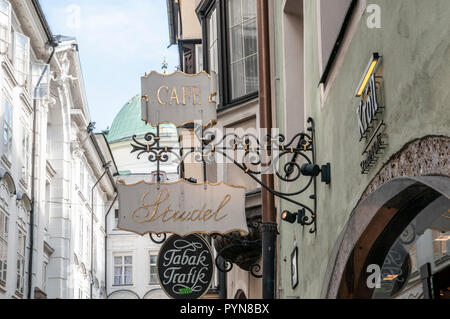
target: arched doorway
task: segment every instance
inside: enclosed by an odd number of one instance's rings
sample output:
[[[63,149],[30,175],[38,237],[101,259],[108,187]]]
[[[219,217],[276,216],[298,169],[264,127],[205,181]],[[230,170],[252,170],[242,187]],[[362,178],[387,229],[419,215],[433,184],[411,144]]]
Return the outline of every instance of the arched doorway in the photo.
[[[334,298],[448,298],[450,293],[450,179],[448,162],[449,138],[435,138],[431,137],[412,142],[396,155],[376,177],[353,212],[333,251],[333,261],[328,268],[323,297]],[[413,153],[415,147],[428,145],[426,154]],[[419,176],[424,173],[429,176]]]

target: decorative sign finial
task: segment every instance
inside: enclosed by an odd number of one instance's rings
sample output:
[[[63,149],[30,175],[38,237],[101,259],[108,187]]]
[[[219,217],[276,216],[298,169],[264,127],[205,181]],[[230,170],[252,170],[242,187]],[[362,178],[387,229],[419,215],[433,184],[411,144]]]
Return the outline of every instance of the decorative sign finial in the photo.
[[[165,57],[163,62],[162,65],[161,70],[162,68],[163,74],[167,74],[168,64],[167,59],[166,61],[166,57]]]

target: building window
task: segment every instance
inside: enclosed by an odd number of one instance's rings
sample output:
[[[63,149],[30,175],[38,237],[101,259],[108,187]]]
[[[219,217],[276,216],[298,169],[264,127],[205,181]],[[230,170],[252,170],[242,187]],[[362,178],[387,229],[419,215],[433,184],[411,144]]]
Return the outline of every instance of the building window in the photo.
[[[433,248],[434,256],[435,260],[438,260],[448,254],[448,250],[447,243],[450,239],[450,232],[446,233],[442,233],[438,231],[433,231],[432,235],[433,239]]]
[[[256,4],[256,0],[235,0],[217,1],[206,2],[210,4],[201,10],[205,17],[203,21],[207,30],[203,40],[207,45],[206,50],[206,64],[209,72],[215,71],[218,72],[219,85],[217,102],[220,108],[224,108],[257,97],[259,85],[258,72],[257,21]]]
[[[150,281],[149,279],[150,284],[156,284],[158,283],[157,272],[157,255],[153,254],[150,254]]]
[[[26,36],[15,31],[15,67],[17,74],[17,79],[20,86],[27,88],[30,84],[29,78],[30,72],[30,39]]]
[[[8,222],[9,220],[7,216],[4,212],[0,210],[0,283],[1,287],[6,285],[7,271],[7,260],[8,240]]]
[[[79,249],[80,257],[83,258],[84,254],[84,249],[83,251],[84,245],[83,246],[84,237],[84,233],[83,218],[81,214],[80,213],[79,228]]]
[[[12,148],[12,144],[13,122],[13,109],[11,105],[7,99],[5,101],[4,123],[4,153],[7,159],[10,160],[11,158]]]
[[[228,0],[228,29],[229,45],[228,47],[230,60],[229,64],[231,80],[230,82],[231,88],[231,98],[234,100],[246,95],[257,92],[258,88],[258,67],[257,44],[256,0]]]
[[[97,252],[97,237],[94,231],[93,238],[93,271],[96,272],[97,272],[97,257],[98,259]]]
[[[116,286],[127,285],[131,285],[133,284],[132,279],[132,256],[115,256],[114,259],[114,285]]]
[[[85,166],[82,160],[80,158],[80,181],[79,188],[82,193],[85,191],[85,183],[86,185],[85,176]]]
[[[8,52],[8,47],[10,42],[11,18],[11,7],[9,2],[4,0],[0,0],[0,54],[4,54]]]
[[[19,229],[18,232],[17,253],[17,270],[16,291],[19,296],[23,296],[24,290],[24,277],[25,259],[25,255],[26,239],[25,235],[23,231]]]
[[[42,289],[45,293],[46,291],[47,275],[48,263],[46,260],[43,264],[42,273]]]
[[[26,128],[23,128],[22,139],[22,158],[23,162],[22,173],[22,178],[23,182],[27,185],[29,185],[30,174],[31,158],[31,151],[30,134]]]
[[[117,229],[118,228],[119,214],[119,210],[117,209],[116,208],[114,216],[115,218],[114,223],[115,221],[114,225],[114,229]]]
[[[217,9],[214,7],[208,15],[207,20],[208,37],[207,35],[208,41],[207,39],[208,47],[208,56],[209,72],[218,72],[218,40],[217,17]]]
[[[336,56],[340,50],[345,36],[347,36],[350,22],[349,19],[353,16],[358,0],[318,0],[318,7],[320,17],[319,50],[319,58],[322,74],[320,83],[327,84],[328,77],[334,64],[335,64]]]

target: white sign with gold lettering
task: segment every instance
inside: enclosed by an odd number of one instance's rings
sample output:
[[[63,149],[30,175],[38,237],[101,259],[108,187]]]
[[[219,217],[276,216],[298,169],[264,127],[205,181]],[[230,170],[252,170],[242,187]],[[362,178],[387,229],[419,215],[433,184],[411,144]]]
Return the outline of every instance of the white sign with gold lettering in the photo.
[[[142,235],[149,233],[171,233],[183,236],[196,233],[205,233],[209,234],[218,233],[223,234],[238,231],[243,235],[248,234],[247,223],[245,213],[245,188],[229,185],[223,182],[216,184],[193,184],[183,180],[172,183],[152,183],[140,182],[136,184],[128,185],[121,181],[117,182],[119,198],[119,214],[118,229],[129,231]]]
[[[216,91],[216,78],[203,71],[193,75],[180,71],[170,74],[163,74],[153,71],[149,74],[141,78],[142,102],[142,120],[154,126],[164,123],[170,123],[179,126],[196,121],[206,124],[217,119],[217,106],[215,101]]]

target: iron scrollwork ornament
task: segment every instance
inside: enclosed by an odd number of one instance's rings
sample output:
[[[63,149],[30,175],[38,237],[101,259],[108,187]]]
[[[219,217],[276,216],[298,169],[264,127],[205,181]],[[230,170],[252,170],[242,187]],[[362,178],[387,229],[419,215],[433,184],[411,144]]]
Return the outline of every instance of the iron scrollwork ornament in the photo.
[[[298,217],[297,222],[303,226],[311,226],[309,232],[313,234],[317,231],[316,223],[317,219],[317,177],[321,174],[321,181],[327,184],[331,182],[330,164],[320,166],[316,164],[315,153],[315,124],[313,119],[309,117],[307,133],[298,133],[288,142],[284,134],[266,135],[263,141],[256,134],[248,133],[243,134],[219,132],[213,125],[206,127],[200,124],[194,124],[194,133],[198,141],[195,145],[170,147],[162,145],[160,141],[160,130],[158,125],[155,133],[147,133],[144,137],[145,142],[139,142],[134,135],[131,153],[136,153],[139,160],[143,154],[148,154],[148,161],[157,165],[157,178],[160,183],[160,164],[173,160],[179,163],[183,163],[188,159],[203,164],[203,180],[208,180],[206,174],[206,165],[217,161],[219,157],[227,163],[233,163],[263,188],[275,196],[299,207],[298,213],[293,213]],[[295,191],[281,191],[273,189],[263,183],[260,176],[264,174],[273,174],[283,183],[300,183],[299,189]],[[309,197],[313,203],[311,207],[297,200],[298,196],[313,187]],[[270,162],[265,160],[270,157]]]

